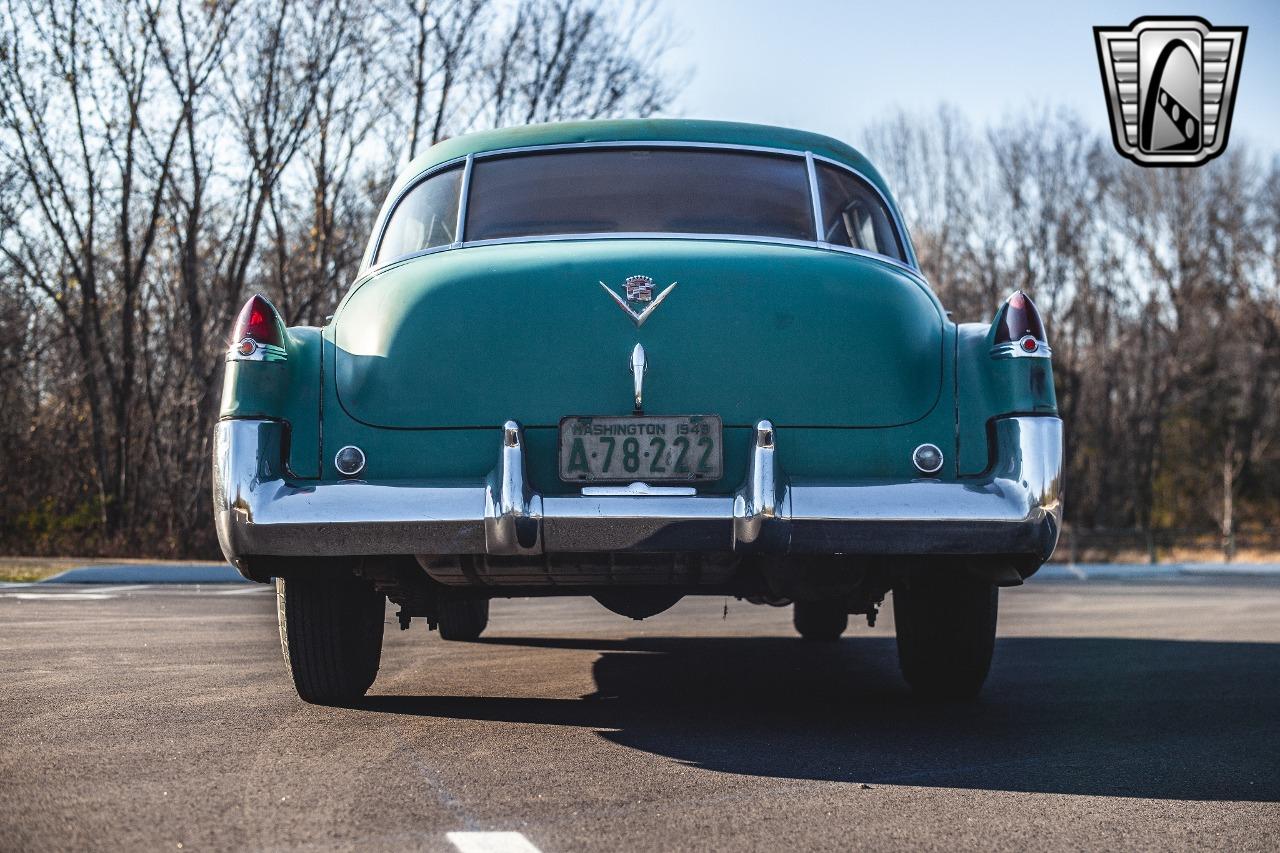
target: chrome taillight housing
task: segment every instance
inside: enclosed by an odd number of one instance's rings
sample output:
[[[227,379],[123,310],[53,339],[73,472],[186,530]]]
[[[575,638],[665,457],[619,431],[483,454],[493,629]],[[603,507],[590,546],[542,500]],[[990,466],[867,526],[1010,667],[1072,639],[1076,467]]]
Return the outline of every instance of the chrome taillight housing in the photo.
[[[1006,300],[997,313],[992,325],[990,354],[994,358],[1030,357],[1049,358],[1052,354],[1040,315],[1031,298],[1021,291],[1017,291]]]
[[[244,305],[238,315],[232,330],[231,340],[226,357],[226,361],[252,361],[287,362],[286,337],[285,327],[275,307],[262,295],[254,294]]]

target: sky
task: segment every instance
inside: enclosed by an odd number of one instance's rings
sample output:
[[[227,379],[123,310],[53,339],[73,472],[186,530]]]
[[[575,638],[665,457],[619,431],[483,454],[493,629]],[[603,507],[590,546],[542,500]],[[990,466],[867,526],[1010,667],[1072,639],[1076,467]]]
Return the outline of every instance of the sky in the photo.
[[[899,108],[926,113],[946,101],[981,125],[1034,108],[1068,106],[1100,131],[1110,134],[1092,26],[1125,26],[1141,15],[1200,15],[1214,25],[1249,26],[1229,145],[1245,143],[1260,154],[1280,155],[1280,0],[1174,4],[1119,2],[908,2],[904,0],[658,0],[674,30],[667,68],[692,74],[667,114],[776,124],[825,133],[858,145],[861,129]]]

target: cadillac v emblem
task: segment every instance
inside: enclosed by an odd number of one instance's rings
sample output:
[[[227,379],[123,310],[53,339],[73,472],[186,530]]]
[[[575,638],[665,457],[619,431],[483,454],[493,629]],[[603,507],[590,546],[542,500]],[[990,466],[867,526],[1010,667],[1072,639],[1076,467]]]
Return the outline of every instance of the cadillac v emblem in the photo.
[[[629,277],[624,282],[624,296],[620,296],[604,282],[599,282],[601,287],[631,318],[637,327],[641,326],[677,285],[674,281],[655,297],[653,279],[647,276],[638,275]],[[643,310],[636,311],[632,304],[649,303]]]
[[[1127,28],[1094,27],[1097,49],[1115,146],[1120,154],[1143,166],[1198,166],[1221,154],[1226,147],[1240,70],[1247,27],[1214,27],[1199,17],[1141,17]]]

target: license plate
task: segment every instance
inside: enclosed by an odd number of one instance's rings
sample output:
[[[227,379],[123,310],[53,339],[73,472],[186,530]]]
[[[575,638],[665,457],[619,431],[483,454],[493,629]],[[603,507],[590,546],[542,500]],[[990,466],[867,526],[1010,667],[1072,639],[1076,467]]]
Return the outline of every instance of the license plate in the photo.
[[[696,481],[715,481],[722,477],[722,421],[715,415],[688,416],[566,417],[560,422],[559,467],[561,480],[572,482],[607,481],[617,482]]]

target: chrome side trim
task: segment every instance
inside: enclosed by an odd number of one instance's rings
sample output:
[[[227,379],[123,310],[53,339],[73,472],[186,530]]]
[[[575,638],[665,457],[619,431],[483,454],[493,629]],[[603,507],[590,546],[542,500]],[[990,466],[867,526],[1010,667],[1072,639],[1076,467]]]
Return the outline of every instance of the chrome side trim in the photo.
[[[826,250],[856,255],[873,259],[891,265],[911,274],[921,282],[927,284],[923,274],[918,268],[892,257],[863,249],[828,243],[819,243],[818,248]]]
[[[389,269],[397,265],[429,255],[461,248],[460,244],[451,243],[432,247],[401,256],[392,261],[388,261],[380,266],[367,268],[360,275],[353,284],[353,288],[376,273]],[[334,315],[330,315],[327,320],[331,321]],[[340,303],[338,310],[342,309]]]
[[[219,542],[227,559],[247,573],[246,556],[424,555],[486,554],[510,556],[580,552],[661,552],[1005,556],[1041,563],[1053,553],[1060,527],[1062,483],[1062,423],[1056,417],[1009,417],[995,420],[991,468],[981,476],[950,479],[921,478],[908,481],[790,481],[776,459],[777,436],[768,420],[759,422],[743,485],[730,497],[653,486],[589,487],[580,494],[541,496],[532,489],[525,473],[524,440],[520,426],[511,420],[502,428],[498,464],[486,479],[457,481],[331,482],[293,481],[283,469],[283,423],[265,420],[228,420],[218,423],[214,459],[214,505]]]
[[[791,238],[778,238],[728,234],[700,234],[653,232],[596,232],[592,233],[534,236],[467,241],[462,248],[482,246],[549,242],[609,240],[695,240],[755,243],[831,251],[866,257],[895,267],[910,274],[922,283],[928,284],[920,270],[892,257],[858,248]],[[393,262],[389,262],[386,266],[452,247],[446,246],[408,255]]]

